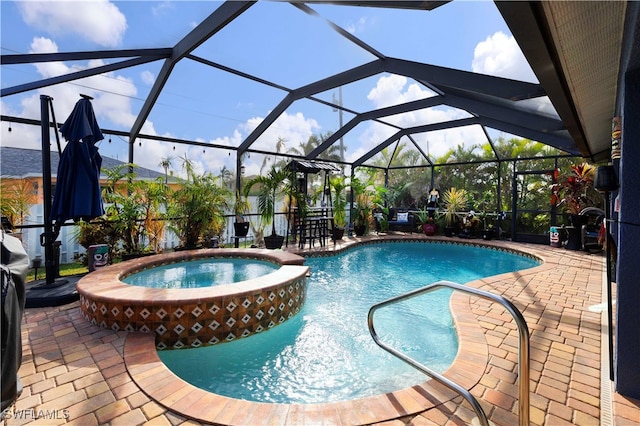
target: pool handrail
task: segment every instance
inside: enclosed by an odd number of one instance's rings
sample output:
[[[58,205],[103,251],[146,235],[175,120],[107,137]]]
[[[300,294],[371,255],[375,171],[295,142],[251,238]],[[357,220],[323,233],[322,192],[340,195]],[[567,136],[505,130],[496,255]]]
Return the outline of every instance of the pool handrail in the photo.
[[[373,319],[375,311],[385,306],[405,300],[442,288],[449,288],[453,290],[475,295],[491,300],[500,304],[512,315],[517,325],[519,334],[519,354],[518,369],[519,391],[519,426],[525,426],[529,424],[530,399],[529,387],[530,367],[530,348],[528,327],[524,318],[519,310],[508,300],[502,296],[493,294],[482,290],[448,281],[440,281],[375,304],[369,309],[368,318],[368,325],[369,331],[375,343],[388,352],[461,395],[467,400],[476,413],[481,425],[489,426],[487,416],[476,398],[466,389],[408,356],[381,341],[375,330]]]

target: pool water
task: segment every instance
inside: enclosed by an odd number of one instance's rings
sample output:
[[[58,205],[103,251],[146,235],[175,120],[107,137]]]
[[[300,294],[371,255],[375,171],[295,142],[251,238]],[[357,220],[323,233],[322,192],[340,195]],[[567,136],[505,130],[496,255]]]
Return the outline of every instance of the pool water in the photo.
[[[178,289],[207,287],[233,283],[259,277],[276,271],[280,266],[274,263],[252,259],[230,258],[208,258],[199,260],[189,261],[158,266],[127,276],[121,280],[127,284],[152,288]]]
[[[373,342],[367,327],[367,311],[375,303],[440,280],[447,280],[463,283],[483,277],[537,266],[538,262],[529,258],[495,250],[456,245],[412,242],[396,242],[361,246],[332,257],[309,258],[306,263],[311,270],[305,306],[297,316],[270,330],[233,342],[197,348],[159,351],[160,358],[178,376],[198,387],[225,396],[254,401],[280,403],[322,403],[360,398],[398,390],[424,382],[427,377],[384,351]],[[458,344],[449,309],[450,289],[436,291],[378,311],[376,315],[376,330],[381,338],[434,370],[442,372],[451,364],[457,354]]]

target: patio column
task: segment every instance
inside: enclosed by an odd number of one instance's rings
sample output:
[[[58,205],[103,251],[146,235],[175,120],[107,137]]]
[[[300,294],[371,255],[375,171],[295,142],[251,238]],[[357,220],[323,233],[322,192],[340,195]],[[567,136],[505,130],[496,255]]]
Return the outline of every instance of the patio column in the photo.
[[[619,180],[621,184],[619,193],[620,207],[618,235],[617,286],[616,308],[617,312],[616,331],[616,350],[615,381],[616,391],[623,395],[640,399],[640,311],[640,264],[637,259],[640,248],[640,150],[638,144],[640,133],[638,126],[640,122],[640,69],[625,73],[624,81],[622,114],[622,153],[620,161],[620,173]]]

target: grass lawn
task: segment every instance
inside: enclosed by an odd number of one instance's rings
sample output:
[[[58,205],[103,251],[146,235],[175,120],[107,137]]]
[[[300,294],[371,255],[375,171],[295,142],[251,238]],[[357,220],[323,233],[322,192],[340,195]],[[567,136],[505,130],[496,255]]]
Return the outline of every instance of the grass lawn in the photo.
[[[62,277],[66,276],[70,276],[88,273],[88,267],[80,263],[71,263],[67,264],[60,264],[60,274]],[[242,248],[249,248],[253,244],[253,240],[244,239],[239,242],[239,246]],[[37,272],[38,272],[37,278],[40,280],[45,279],[45,271],[44,264],[38,268]],[[35,281],[35,269],[29,269],[27,276],[27,282]],[[221,245],[221,247],[233,247],[233,243],[229,244]],[[116,263],[121,260],[116,259]]]
[[[88,267],[79,263],[72,263],[68,264],[60,264],[60,275],[64,277],[65,276],[69,276],[81,274],[88,273]],[[37,269],[38,274],[37,278],[40,280],[46,278],[44,265]],[[35,269],[29,269],[27,276],[27,283],[35,280]]]

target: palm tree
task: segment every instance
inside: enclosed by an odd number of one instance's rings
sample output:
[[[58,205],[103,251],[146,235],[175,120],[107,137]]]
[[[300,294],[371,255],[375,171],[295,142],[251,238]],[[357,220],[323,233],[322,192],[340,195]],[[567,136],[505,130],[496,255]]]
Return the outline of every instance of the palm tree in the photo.
[[[172,163],[173,157],[163,157],[158,165],[164,168],[165,178],[165,185],[169,184],[168,183],[168,169],[172,167]]]
[[[279,136],[276,142],[276,153],[281,153],[284,148],[287,140]],[[267,164],[271,157],[271,156],[268,155],[264,157],[263,162],[260,169],[260,175],[262,175],[265,168],[266,168]],[[275,162],[272,166],[272,168],[276,166]]]
[[[272,229],[271,236],[276,237],[282,237],[277,234],[274,219],[277,198],[288,196],[296,199],[300,208],[304,206],[303,205],[297,191],[295,175],[291,170],[285,167],[279,167],[272,165],[269,171],[264,176],[262,174],[251,179],[245,184],[243,192],[245,197],[249,195],[252,189],[256,186],[258,187],[257,209],[265,225],[272,224]]]
[[[225,166],[221,167],[220,174],[220,178],[222,186],[226,186],[229,187],[231,182],[232,182],[234,176],[232,172]]]
[[[218,184],[218,179],[210,173],[197,175],[194,170],[193,164],[186,156],[181,158],[183,162],[182,166],[187,174],[187,178],[180,188],[171,194],[171,202],[168,209],[168,213],[171,218],[171,223],[170,227],[180,239],[182,245],[189,248],[196,247],[200,241],[208,237],[220,235],[224,227],[224,212],[229,209],[228,201],[231,195],[227,188]]]
[[[315,135],[311,135],[306,142],[300,142],[299,147],[291,147],[287,152],[291,154],[303,157],[310,153],[322,143],[319,137]]]

